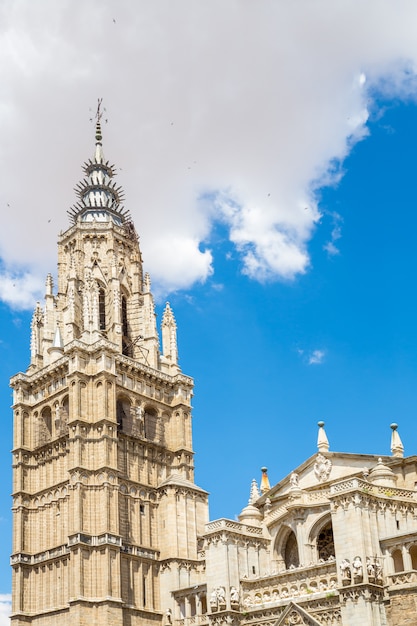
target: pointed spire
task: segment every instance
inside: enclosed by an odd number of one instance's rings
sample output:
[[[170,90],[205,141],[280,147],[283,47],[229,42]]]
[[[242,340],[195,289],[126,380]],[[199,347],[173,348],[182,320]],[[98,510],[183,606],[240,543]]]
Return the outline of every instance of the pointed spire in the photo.
[[[324,428],[325,423],[323,421],[319,421],[318,424],[319,430],[318,434],[317,445],[319,452],[327,452],[329,449],[329,442],[326,435]]]
[[[266,467],[262,467],[261,469],[262,473],[261,483],[261,487],[260,489],[262,494],[263,494],[270,490],[270,485],[267,472],[267,468]]]
[[[99,99],[96,113],[95,140],[95,150],[93,158],[88,160],[83,167],[85,178],[76,185],[75,190],[79,200],[67,213],[75,225],[79,216],[83,221],[92,222],[96,219],[100,221],[112,221],[119,225],[127,225],[130,235],[131,225],[131,220],[129,212],[121,204],[124,198],[123,189],[115,183],[113,179],[116,174],[115,167],[105,160],[102,144],[102,137],[101,120],[105,109],[101,110],[102,99]],[[95,208],[101,208],[99,217]]]
[[[392,429],[391,442],[391,452],[394,457],[402,458],[404,455],[404,447],[402,443],[401,439],[397,430],[398,426],[396,423],[391,423],[390,428]]]
[[[166,302],[165,308],[163,314],[162,321],[162,325],[168,326],[172,326],[173,324],[176,328],[176,324],[174,316],[169,302]]]
[[[252,479],[250,490],[250,495],[248,503],[250,505],[254,504],[254,502],[260,498],[260,494],[256,480],[257,479]]]
[[[144,293],[150,293],[151,291],[151,281],[150,276],[148,272],[146,272],[144,278]]]
[[[56,360],[62,356],[64,351],[63,348],[63,342],[59,326],[57,326],[56,329],[54,338],[52,346],[48,349],[48,353],[52,362],[56,361]]]
[[[55,334],[53,344],[53,348],[56,348],[63,349],[63,342],[60,329],[58,325],[55,332]]]
[[[95,158],[95,162],[98,164],[102,164],[104,161],[104,156],[102,148],[102,139],[101,120],[103,113],[102,109],[101,111],[102,98],[98,99],[98,103],[96,115],[96,124],[95,137],[96,141]]]
[[[53,279],[51,274],[49,272],[46,278],[46,295],[49,296],[53,295]]]
[[[162,345],[164,357],[170,360],[172,364],[177,364],[178,359],[176,323],[170,304],[167,301],[162,318]]]

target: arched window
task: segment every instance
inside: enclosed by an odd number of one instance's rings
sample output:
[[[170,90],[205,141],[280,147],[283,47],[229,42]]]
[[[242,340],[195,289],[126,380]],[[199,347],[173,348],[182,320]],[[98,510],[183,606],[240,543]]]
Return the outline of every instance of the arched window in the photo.
[[[403,559],[401,550],[397,549],[397,550],[393,551],[391,556],[392,556],[394,567],[394,571],[396,572],[400,572],[404,571]]]
[[[146,406],[144,417],[144,433],[146,438],[153,441],[157,440],[158,417],[155,409]]]
[[[116,404],[116,410],[117,424],[118,430],[123,430],[123,425],[130,417],[130,411],[131,407],[130,402],[127,398],[118,398]]]
[[[41,414],[43,422],[43,424],[47,431],[49,435],[49,437],[52,433],[52,415],[50,407],[45,407],[42,412]]]
[[[335,555],[334,543],[332,525],[329,521],[320,531],[317,537],[317,549],[318,559],[327,560],[332,556],[334,557]]]
[[[52,413],[50,407],[45,407],[42,411],[40,416],[38,436],[38,441],[39,445],[43,445],[50,440],[52,433]]]
[[[121,314],[122,336],[122,353],[127,356],[131,356],[131,343],[129,335],[128,321],[127,308],[127,302],[126,297],[122,294],[121,301]]]
[[[413,570],[417,570],[417,545],[412,545],[409,551],[411,559],[412,567]]]
[[[285,566],[288,570],[291,566],[298,567],[299,565],[299,557],[297,540],[295,535],[293,531],[291,531],[288,537],[285,545],[284,556]]]
[[[98,296],[99,310],[99,330],[104,332],[105,330],[106,332],[106,318],[105,295],[105,291],[103,288],[99,288]]]

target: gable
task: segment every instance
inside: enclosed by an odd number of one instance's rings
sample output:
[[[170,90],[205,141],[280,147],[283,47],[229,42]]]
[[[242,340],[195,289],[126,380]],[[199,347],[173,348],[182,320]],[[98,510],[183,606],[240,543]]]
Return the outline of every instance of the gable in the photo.
[[[295,625],[314,626],[322,626],[319,622],[298,605],[291,601],[274,626],[291,626]]]

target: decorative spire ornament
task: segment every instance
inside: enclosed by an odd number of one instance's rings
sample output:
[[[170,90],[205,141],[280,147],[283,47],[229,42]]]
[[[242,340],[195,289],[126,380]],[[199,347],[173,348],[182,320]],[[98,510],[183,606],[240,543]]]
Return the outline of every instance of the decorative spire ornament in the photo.
[[[95,134],[95,150],[93,158],[84,163],[85,178],[76,185],[74,189],[80,200],[67,212],[74,225],[79,217],[84,221],[107,221],[111,218],[116,224],[131,228],[132,223],[130,213],[122,205],[124,198],[124,190],[112,180],[116,174],[115,166],[106,161],[103,153],[101,121],[105,109],[101,109],[102,101],[100,97],[97,104]]]
[[[324,428],[325,423],[323,421],[319,421],[318,424],[319,430],[318,434],[317,445],[319,452],[327,452],[329,449],[329,442],[325,431]]]
[[[271,487],[269,481],[266,467],[262,467],[261,470],[262,472],[261,485],[260,489],[262,494],[263,494],[269,491]]]
[[[395,423],[391,423],[390,428],[392,429],[391,442],[391,450],[392,456],[400,458],[404,457],[404,447],[402,443],[401,439],[397,430],[399,426]]]

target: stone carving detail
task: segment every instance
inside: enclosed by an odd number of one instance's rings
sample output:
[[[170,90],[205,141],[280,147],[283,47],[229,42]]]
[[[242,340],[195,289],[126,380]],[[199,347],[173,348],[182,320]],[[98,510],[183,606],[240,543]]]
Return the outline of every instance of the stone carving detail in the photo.
[[[363,581],[363,567],[361,559],[359,556],[356,556],[353,561],[352,564],[354,583],[358,583]]]
[[[83,314],[84,330],[98,330],[99,326],[98,321],[98,286],[91,273],[91,270],[86,270],[85,277],[85,281],[83,289]]]
[[[225,588],[221,586],[217,586],[212,592],[210,598],[210,603],[211,611],[214,612],[221,610],[226,607]]]
[[[340,570],[342,578],[342,581],[343,585],[349,585],[351,581],[352,576],[351,567],[350,561],[347,559],[343,559],[340,564]]]
[[[233,607],[237,605],[239,605],[239,593],[236,587],[232,586],[230,589],[230,598],[231,604]]]
[[[314,472],[316,477],[319,482],[323,482],[328,480],[332,467],[331,461],[319,453],[316,458],[316,461],[314,467]]]
[[[290,484],[291,488],[299,488],[299,478],[297,473],[296,472],[292,472],[290,476]]]
[[[289,614],[284,623],[286,625],[290,626],[300,624],[304,624],[304,621],[301,616],[298,612],[294,610]]]
[[[377,584],[381,584],[382,580],[382,568],[380,563],[377,558],[366,557],[366,566],[368,577],[369,582],[373,582]]]

